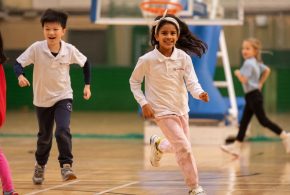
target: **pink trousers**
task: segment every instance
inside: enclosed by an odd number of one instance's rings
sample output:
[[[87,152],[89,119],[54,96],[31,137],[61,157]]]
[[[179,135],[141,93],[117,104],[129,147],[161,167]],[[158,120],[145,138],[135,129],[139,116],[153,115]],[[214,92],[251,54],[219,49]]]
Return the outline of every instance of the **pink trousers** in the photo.
[[[14,187],[13,186],[11,174],[9,165],[7,160],[1,149],[0,150],[0,175],[2,186],[3,191],[8,192],[9,192],[13,191]]]
[[[166,139],[162,139],[158,147],[158,149],[164,153],[175,153],[176,159],[179,166],[182,172],[187,186],[191,189],[195,188],[198,184],[198,173],[196,164],[195,159],[193,155],[190,141],[190,137],[189,126],[188,115],[181,116],[171,115],[166,116],[157,117],[155,121],[162,131]]]

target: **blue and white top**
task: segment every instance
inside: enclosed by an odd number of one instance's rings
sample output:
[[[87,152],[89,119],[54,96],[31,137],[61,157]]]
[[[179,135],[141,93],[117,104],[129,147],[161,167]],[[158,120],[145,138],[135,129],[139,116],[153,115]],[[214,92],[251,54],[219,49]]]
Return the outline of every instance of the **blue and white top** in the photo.
[[[256,58],[252,57],[253,58],[246,59],[243,64],[240,70],[241,75],[247,78],[248,82],[243,84],[243,89],[245,93],[248,93],[255,90],[259,89],[259,82],[261,74],[264,72],[267,67],[265,64],[258,62]]]

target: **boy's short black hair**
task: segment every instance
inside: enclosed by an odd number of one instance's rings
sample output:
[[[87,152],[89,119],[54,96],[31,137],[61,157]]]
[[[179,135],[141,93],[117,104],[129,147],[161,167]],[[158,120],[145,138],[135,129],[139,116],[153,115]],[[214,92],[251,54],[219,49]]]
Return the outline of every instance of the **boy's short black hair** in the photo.
[[[42,27],[44,27],[44,24],[48,22],[56,22],[61,24],[62,28],[66,28],[67,18],[68,18],[68,14],[62,11],[55,10],[51,9],[47,9],[43,14],[40,21],[41,21]]]

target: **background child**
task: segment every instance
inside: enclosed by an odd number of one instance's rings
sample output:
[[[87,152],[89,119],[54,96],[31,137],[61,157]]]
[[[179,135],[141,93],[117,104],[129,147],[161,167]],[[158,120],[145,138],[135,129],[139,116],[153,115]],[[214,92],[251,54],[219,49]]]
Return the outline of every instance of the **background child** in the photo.
[[[52,144],[53,128],[55,120],[56,126],[55,135],[59,153],[58,159],[61,169],[61,174],[64,181],[73,179],[77,179],[71,168],[73,163],[72,146],[70,127],[70,120],[72,108],[73,91],[72,90],[69,72],[70,68],[70,64],[79,64],[83,69],[85,80],[84,95],[84,99],[88,100],[91,96],[90,85],[90,67],[86,57],[81,53],[72,45],[65,42],[61,39],[64,35],[66,31],[67,14],[58,10],[47,9],[41,17],[41,23],[45,40],[35,42],[23,53],[18,57],[14,68],[18,81],[20,87],[31,86],[25,75],[22,68],[34,63],[33,76],[33,94],[34,92],[33,104],[35,105],[39,128],[37,144],[37,149],[35,153],[36,161],[33,179],[34,184],[42,184],[44,180],[44,176],[45,166],[47,163]]]
[[[3,41],[2,36],[0,31],[0,127],[2,126],[5,121],[6,113],[6,82],[4,70],[2,65],[6,60],[6,58],[3,51]],[[7,160],[4,154],[0,148],[0,176],[2,184],[3,194],[6,195],[18,195],[18,193],[14,192],[14,186],[13,188],[12,178],[9,165]]]
[[[198,174],[195,160],[193,156],[191,147],[188,117],[188,90],[194,98],[204,100],[206,103],[209,99],[208,94],[204,92],[198,81],[197,77],[194,70],[191,58],[187,53],[194,54],[200,56],[205,52],[207,46],[203,42],[192,35],[185,23],[181,21],[176,17],[172,15],[166,15],[157,17],[151,33],[151,44],[155,49],[140,57],[130,79],[130,84],[131,90],[135,98],[142,108],[144,118],[153,118],[161,129],[167,139],[162,139],[154,134],[150,139],[151,151],[151,155],[150,159],[152,166],[158,166],[163,153],[167,153],[174,152],[188,187],[190,195],[196,195],[194,194],[204,195],[205,193],[201,186],[198,185]],[[145,92],[146,96],[142,93],[141,86],[145,76]]]
[[[252,38],[243,41],[242,48],[242,55],[245,60],[240,70],[236,70],[235,73],[236,76],[242,84],[245,93],[245,97],[246,103],[243,115],[241,121],[238,134],[234,143],[227,145],[220,146],[222,150],[236,156],[240,156],[242,142],[244,141],[245,136],[248,125],[253,115],[257,115],[256,116],[260,124],[269,129],[282,138],[286,152],[290,154],[290,134],[284,131],[276,124],[271,121],[266,115],[263,105],[263,97],[261,91],[264,83],[267,79],[270,73],[270,68],[263,64],[261,57],[261,52],[262,46],[259,40]]]

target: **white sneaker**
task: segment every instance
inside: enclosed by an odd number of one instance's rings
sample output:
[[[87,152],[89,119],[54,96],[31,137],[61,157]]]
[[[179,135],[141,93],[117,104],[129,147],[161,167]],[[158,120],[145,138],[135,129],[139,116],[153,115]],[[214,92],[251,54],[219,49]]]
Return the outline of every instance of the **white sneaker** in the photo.
[[[45,165],[42,166],[37,164],[36,162],[35,167],[33,177],[32,179],[34,184],[37,185],[41,185],[44,181]]]
[[[290,154],[290,133],[287,133],[287,137],[282,140],[284,146],[286,151],[286,153]]]
[[[237,141],[234,141],[236,142],[230,144],[224,145],[221,146],[221,148],[223,151],[228,153],[237,157],[239,157],[241,152],[241,143]]]
[[[197,188],[190,191],[189,190],[189,195],[206,195],[206,194],[202,187],[200,186],[197,187]]]
[[[77,178],[72,169],[70,164],[65,164],[64,164],[62,169],[61,167],[61,174],[64,182],[65,181],[72,180],[77,179]]]
[[[151,149],[150,158],[151,165],[155,167],[159,167],[160,165],[160,161],[162,157],[163,154],[162,153],[158,148],[158,146],[160,142],[161,138],[160,137],[156,135],[152,135],[150,139],[150,145]]]

